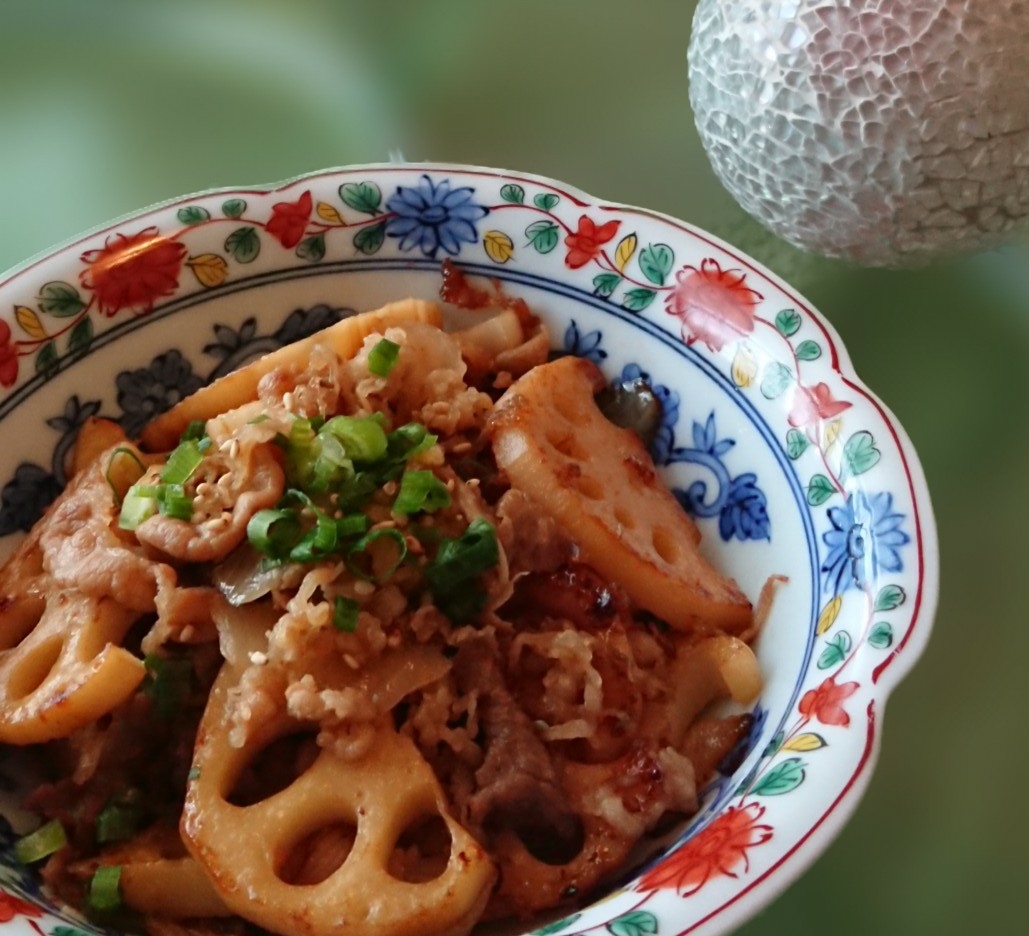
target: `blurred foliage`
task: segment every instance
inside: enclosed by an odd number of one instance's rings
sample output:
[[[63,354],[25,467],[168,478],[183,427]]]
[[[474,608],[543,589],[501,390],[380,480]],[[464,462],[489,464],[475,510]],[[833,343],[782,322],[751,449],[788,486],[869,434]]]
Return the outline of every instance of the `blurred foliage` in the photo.
[[[1023,248],[917,271],[866,271],[808,255],[775,239],[746,215],[714,179],[694,129],[688,103],[685,54],[694,2],[663,0],[631,5],[619,0],[525,0],[510,4],[408,0],[350,3],[310,0],[150,3],[4,0],[0,22],[0,269],[124,212],[195,189],[272,182],[324,166],[383,160],[397,148],[408,158],[492,165],[556,177],[602,198],[656,209],[697,224],[747,251],[804,293],[840,330],[859,374],[899,416],[921,453],[938,514],[943,566],[940,614],[926,656],[896,692],[885,725],[881,763],[863,803],[838,841],[783,897],[742,930],[748,935],[784,933],[891,934],[1008,931],[1019,912],[1027,825],[1015,798],[1029,762],[1018,725],[1029,701],[1020,664],[1029,649],[1019,577],[1029,565],[1029,525],[1021,487],[1029,452],[1023,369],[1029,346],[1029,268]]]

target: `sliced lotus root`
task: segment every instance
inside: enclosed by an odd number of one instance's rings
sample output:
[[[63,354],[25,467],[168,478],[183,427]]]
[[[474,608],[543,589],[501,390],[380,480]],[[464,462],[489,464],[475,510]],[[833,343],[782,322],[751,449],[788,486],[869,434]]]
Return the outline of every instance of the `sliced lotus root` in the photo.
[[[525,492],[564,527],[578,546],[584,562],[623,588],[635,602],[681,631],[692,632],[723,630],[738,634],[751,626],[751,605],[733,581],[716,570],[698,549],[696,526],[656,474],[653,462],[637,435],[606,420],[593,398],[604,383],[601,373],[590,361],[566,356],[538,367],[515,382],[498,402],[488,425],[496,460],[515,488]]]
[[[437,304],[420,300],[410,299],[388,304],[379,309],[349,317],[319,332],[271,352],[242,368],[218,379],[189,396],[152,421],[142,432],[142,442],[151,452],[171,449],[191,422],[206,420],[256,399],[258,385],[262,377],[276,369],[303,370],[314,347],[319,344],[327,346],[343,359],[350,359],[359,351],[367,335],[417,320],[442,328],[442,311]]]
[[[325,936],[341,932],[362,936],[456,936],[467,933],[481,914],[495,879],[495,869],[484,849],[453,819],[431,768],[410,741],[384,722],[370,750],[357,761],[345,760],[321,748],[298,774],[256,801],[234,797],[233,787],[263,749],[302,727],[282,712],[268,721],[240,749],[230,746],[230,689],[238,680],[239,672],[226,664],[215,683],[200,727],[181,828],[187,848],[204,867],[225,904],[241,916],[269,930],[294,936]],[[446,849],[436,875],[401,872],[397,853],[412,828],[428,820],[442,821]],[[334,841],[338,859],[313,875],[297,869],[297,852],[331,851]]]
[[[119,645],[138,615],[112,601],[54,588],[38,608],[38,619],[19,642],[0,652],[0,743],[33,744],[62,737],[110,712],[132,694],[145,675],[144,663]]]

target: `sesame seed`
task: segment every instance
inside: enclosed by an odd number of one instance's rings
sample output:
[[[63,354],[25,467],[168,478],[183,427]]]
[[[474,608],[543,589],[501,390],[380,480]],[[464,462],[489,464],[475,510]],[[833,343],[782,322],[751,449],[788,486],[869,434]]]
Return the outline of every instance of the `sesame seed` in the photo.
[[[362,597],[366,597],[372,595],[375,590],[374,584],[368,581],[360,580],[353,583],[353,590],[356,595]]]
[[[195,635],[195,627],[191,624],[183,627],[180,633],[180,639],[184,642],[188,642],[192,640]]]
[[[231,459],[236,459],[238,456],[240,448],[240,444],[238,438],[232,438],[229,443],[228,454]]]
[[[268,658],[266,654],[260,651],[253,651],[249,654],[249,658],[252,664],[259,666],[265,665],[268,661]]]
[[[355,670],[359,669],[360,665],[357,659],[352,655],[348,653],[342,655],[345,662],[350,668]]]
[[[282,403],[286,410],[292,411],[295,403],[293,392],[288,391],[283,394]]]

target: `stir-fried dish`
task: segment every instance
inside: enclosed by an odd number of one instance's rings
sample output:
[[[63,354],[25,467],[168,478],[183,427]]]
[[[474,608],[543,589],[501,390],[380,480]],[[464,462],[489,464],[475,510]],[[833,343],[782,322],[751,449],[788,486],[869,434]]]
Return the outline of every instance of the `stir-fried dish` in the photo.
[[[568,356],[550,360],[547,330],[521,303],[448,334],[438,304],[409,300],[350,318],[210,384],[151,423],[137,441],[100,419],[82,429],[69,485],[0,571],[0,743],[31,748],[47,773],[26,804],[42,823],[17,846],[54,895],[102,921],[159,934],[263,930],[290,936],[464,934],[482,920],[526,916],[586,895],[621,868],[636,845],[698,809],[698,792],[749,729],[749,715],[708,715],[715,699],[752,700],[760,687],[751,604],[700,552],[698,530],[660,480],[639,436],[607,419],[596,403],[606,381],[592,362]]]

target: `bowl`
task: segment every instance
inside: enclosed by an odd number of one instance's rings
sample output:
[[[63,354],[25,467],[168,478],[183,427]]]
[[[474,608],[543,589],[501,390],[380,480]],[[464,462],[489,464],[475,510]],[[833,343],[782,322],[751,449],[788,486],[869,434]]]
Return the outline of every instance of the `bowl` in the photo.
[[[665,405],[652,452],[663,478],[698,522],[705,554],[734,577],[753,601],[771,576],[784,576],[755,647],[766,680],[746,742],[703,793],[701,810],[637,860],[598,900],[523,927],[538,934],[721,933],[732,929],[774,898],[822,852],[852,814],[873,772],[888,693],[916,661],[929,635],[939,585],[935,523],[923,474],[909,440],[887,408],[858,380],[837,333],[801,296],[741,252],[690,225],[655,212],[600,201],[562,183],[527,174],[449,164],[359,165],[319,172],[270,187],[211,191],[178,199],[128,216],[24,264],[0,279],[0,548],[6,556],[67,480],[66,457],[80,427],[93,414],[115,419],[133,436],[155,415],[217,376],[352,313],[407,296],[436,297],[444,260],[526,302],[548,323],[556,351],[588,357],[613,381],[644,376]],[[0,847],[0,916],[13,936],[58,932],[63,926],[96,933],[90,923],[50,900],[12,854],[12,840],[26,825],[14,792],[24,781],[7,757],[0,767],[4,800]]]

